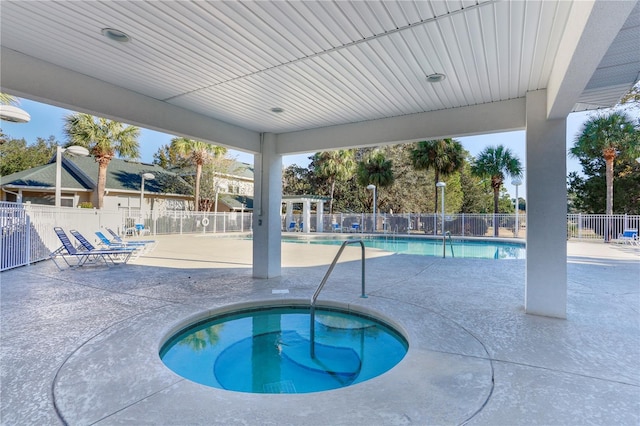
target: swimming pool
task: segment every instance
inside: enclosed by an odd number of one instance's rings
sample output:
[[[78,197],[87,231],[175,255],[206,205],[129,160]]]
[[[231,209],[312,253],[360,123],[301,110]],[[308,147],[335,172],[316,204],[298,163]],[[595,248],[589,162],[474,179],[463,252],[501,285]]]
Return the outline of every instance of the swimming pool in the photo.
[[[409,237],[385,236],[374,236],[342,237],[327,236],[326,238],[315,236],[309,238],[294,236],[282,235],[282,242],[310,244],[340,245],[347,239],[361,239],[367,248],[373,248],[403,254],[430,256],[443,256],[442,239]],[[452,239],[451,243],[447,238],[446,243],[446,256],[460,258],[503,259],[526,259],[525,243],[489,240],[476,240]]]
[[[187,327],[169,339],[160,350],[161,360],[176,373],[192,381],[209,386],[233,391],[253,393],[307,393],[336,389],[365,381],[384,373],[397,364],[406,354],[408,347],[406,340],[387,324],[370,316],[334,308],[318,307],[316,311],[314,350],[311,355],[309,306],[266,306],[237,311],[203,320]]]

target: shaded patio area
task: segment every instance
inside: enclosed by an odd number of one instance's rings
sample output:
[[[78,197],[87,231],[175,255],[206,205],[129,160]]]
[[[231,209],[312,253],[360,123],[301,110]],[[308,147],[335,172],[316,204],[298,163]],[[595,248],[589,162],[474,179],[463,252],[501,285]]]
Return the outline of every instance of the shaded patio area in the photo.
[[[523,310],[525,260],[440,259],[367,250],[367,299],[360,299],[360,248],[349,246],[318,301],[376,312],[394,323],[409,338],[409,352],[403,361],[385,375],[339,390],[312,394],[245,394],[204,387],[179,377],[164,366],[157,355],[164,340],[188,319],[222,307],[265,301],[271,303],[307,303],[338,247],[283,243],[283,275],[278,278],[263,280],[251,278],[251,240],[192,236],[161,236],[157,249],[127,266],[93,267],[59,272],[50,261],[1,273],[1,424],[271,424],[310,425],[463,424],[484,425],[507,424],[602,424],[637,425],[640,421],[640,252],[630,246],[568,242],[568,320],[526,315]]]

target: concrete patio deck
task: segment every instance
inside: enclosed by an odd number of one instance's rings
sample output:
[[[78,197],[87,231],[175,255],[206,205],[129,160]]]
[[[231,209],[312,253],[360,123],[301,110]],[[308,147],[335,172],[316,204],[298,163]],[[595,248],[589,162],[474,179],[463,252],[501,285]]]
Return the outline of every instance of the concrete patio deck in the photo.
[[[0,417],[2,425],[110,424],[141,425],[428,425],[432,424],[507,425],[640,425],[640,250],[629,246],[569,241],[568,246],[568,318],[564,320],[526,315],[523,310],[525,261],[461,259],[395,255],[367,249],[367,299],[360,298],[360,248],[349,247],[321,296],[319,301],[376,312],[396,324],[409,340],[410,350],[402,362],[386,374],[349,388],[310,394],[246,394],[209,388],[187,381],[166,368],[157,355],[163,340],[190,318],[231,305],[265,301],[271,303],[307,303],[338,247],[283,243],[283,275],[277,279],[261,280],[251,278],[251,240],[189,236],[161,236],[156,250],[131,264],[114,267],[87,267],[59,272],[50,261],[0,273],[1,380]]]

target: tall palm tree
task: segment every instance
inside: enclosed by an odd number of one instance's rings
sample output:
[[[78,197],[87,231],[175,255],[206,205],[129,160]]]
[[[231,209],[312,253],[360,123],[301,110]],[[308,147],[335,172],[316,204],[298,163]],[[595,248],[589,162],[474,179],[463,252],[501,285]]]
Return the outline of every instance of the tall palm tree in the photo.
[[[213,158],[225,155],[227,151],[226,148],[200,141],[180,137],[172,138],[170,149],[181,155],[189,157],[196,166],[196,171],[194,195],[195,211],[200,211],[200,184],[203,165],[208,162]]]
[[[356,165],[355,158],[353,150],[339,150],[337,151],[327,151],[314,154],[313,163],[315,167],[315,171],[318,176],[327,180],[331,186],[330,197],[329,214],[333,214],[333,208],[335,185],[337,180],[345,180],[351,177],[354,172]]]
[[[140,129],[135,126],[127,126],[119,122],[97,117],[84,113],[74,113],[65,117],[64,132],[69,140],[68,145],[78,145],[87,148],[98,164],[97,200],[99,209],[103,207],[104,194],[106,182],[106,176],[108,164],[115,155],[125,158],[139,158],[139,145],[137,139],[140,134]]]
[[[516,177],[521,177],[523,170],[522,165],[519,159],[510,150],[502,145],[494,147],[490,146],[486,148],[478,154],[472,167],[472,173],[477,176],[491,179],[491,184],[494,194],[494,214],[498,213],[499,197],[499,192],[504,181],[507,176]],[[498,236],[498,228],[495,223],[495,215],[494,217],[494,236]]]
[[[357,166],[357,181],[359,185],[365,187],[371,184],[375,185],[379,194],[379,189],[390,186],[394,183],[395,179],[393,168],[393,164],[391,160],[387,159],[382,151],[376,150],[367,155]],[[381,199],[378,196],[378,205]]]
[[[465,152],[462,144],[458,141],[448,138],[444,139],[432,140],[418,142],[417,146],[410,152],[410,156],[413,167],[417,170],[434,170],[434,193],[438,193],[436,185],[440,180],[441,176],[445,177],[453,173],[462,169],[465,161]],[[437,195],[434,199],[434,212],[437,212]]]
[[[14,96],[5,93],[0,93],[0,104],[7,105],[11,105],[19,102],[18,101]]]
[[[573,147],[569,150],[571,155],[583,161],[588,161],[593,159],[602,158],[605,162],[606,192],[606,215],[613,215],[613,196],[614,164],[618,158],[632,158],[637,155],[640,147],[639,140],[640,130],[625,113],[615,111],[607,114],[592,117],[583,124],[580,133],[576,136]]]

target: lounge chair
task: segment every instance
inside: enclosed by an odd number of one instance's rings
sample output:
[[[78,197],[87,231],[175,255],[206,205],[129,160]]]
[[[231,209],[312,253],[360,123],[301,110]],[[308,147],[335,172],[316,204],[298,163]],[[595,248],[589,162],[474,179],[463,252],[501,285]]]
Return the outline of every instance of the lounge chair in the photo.
[[[109,227],[105,227],[106,231],[111,235],[113,239],[112,241],[115,243],[129,243],[133,241],[126,241],[121,238],[117,233],[110,228]],[[150,250],[149,251],[154,248],[157,244],[158,243],[154,240],[135,240],[132,242],[138,243],[142,243],[148,245]]]
[[[287,231],[289,232],[295,232],[297,227],[296,222],[290,222]]]
[[[335,232],[341,232],[342,230],[342,229],[339,223],[332,223],[332,231]]]
[[[638,245],[639,244],[638,235],[638,230],[634,229],[625,229],[622,234],[619,234],[618,238],[614,241],[616,242],[626,244],[634,245]]]
[[[98,231],[94,233],[99,239],[101,244],[104,248],[115,249],[127,248],[131,248],[142,251],[146,251],[148,244],[143,242],[135,241],[121,241],[119,242],[114,240],[110,241],[102,232]]]
[[[58,227],[54,227],[55,232],[62,244],[62,246],[50,254],[50,257],[59,270],[64,270],[56,260],[58,258],[62,258],[69,268],[73,268],[82,266],[86,264],[95,264],[102,261],[107,265],[116,263],[115,257],[126,264],[132,252],[123,253],[119,250],[78,250],[73,244],[62,228]],[[124,260],[121,256],[128,253]],[[70,259],[75,259],[75,262],[71,262]]]
[[[139,252],[135,253],[137,248],[127,247],[103,249],[99,249],[94,246],[81,234],[77,230],[73,229],[68,232],[78,240],[85,251],[94,253],[103,252],[105,255],[105,260],[108,259],[115,263],[118,261],[125,263],[135,254],[137,255],[133,258],[138,258]]]
[[[352,223],[352,225],[350,231],[353,232],[359,232],[360,230],[360,224],[358,223]]]

